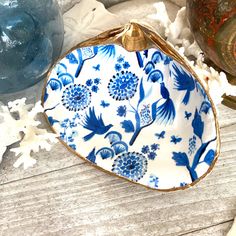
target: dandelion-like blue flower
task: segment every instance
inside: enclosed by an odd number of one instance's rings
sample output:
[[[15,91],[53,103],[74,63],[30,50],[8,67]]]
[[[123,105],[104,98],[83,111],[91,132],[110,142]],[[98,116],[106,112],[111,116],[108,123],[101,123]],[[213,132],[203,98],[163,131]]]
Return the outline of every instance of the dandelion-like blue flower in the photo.
[[[127,72],[122,71],[113,76],[108,85],[109,94],[113,99],[121,101],[122,100],[128,100],[134,96],[137,90],[138,82],[138,77],[133,73],[126,71]]]
[[[122,106],[119,106],[117,109],[117,115],[121,117],[125,117],[126,115],[127,109],[126,105]]]
[[[150,150],[148,145],[144,145],[141,150],[142,153],[145,154],[149,153]]]
[[[149,152],[148,157],[148,159],[153,160],[156,158],[157,154],[154,152]]]
[[[135,152],[129,152],[122,154],[122,155],[115,159],[112,167],[112,171],[117,174],[124,177],[136,182],[140,180],[145,174],[147,171],[147,166],[148,162],[145,156],[139,153]]]
[[[62,98],[62,104],[70,111],[78,111],[83,110],[88,107],[91,102],[91,94],[90,90],[86,86],[78,84],[73,84],[75,85],[71,85],[64,90]]]

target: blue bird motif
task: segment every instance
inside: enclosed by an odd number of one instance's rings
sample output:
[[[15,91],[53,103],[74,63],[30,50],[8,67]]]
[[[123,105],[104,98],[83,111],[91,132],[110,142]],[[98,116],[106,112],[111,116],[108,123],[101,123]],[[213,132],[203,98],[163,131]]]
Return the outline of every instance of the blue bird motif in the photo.
[[[84,141],[86,141],[90,140],[93,136],[97,134],[97,135],[101,135],[106,133],[113,125],[112,124],[106,125],[104,123],[101,113],[100,116],[96,117],[95,110],[94,112],[94,107],[90,107],[89,109],[89,113],[85,115],[85,118],[82,124],[82,126],[86,129],[90,130],[92,132],[87,135],[83,137]]]
[[[174,64],[173,64],[175,84],[177,90],[180,91],[186,91],[186,93],[182,101],[183,104],[187,105],[189,101],[190,97],[190,93],[195,89],[195,83],[193,77],[182,69],[181,69],[177,66]]]

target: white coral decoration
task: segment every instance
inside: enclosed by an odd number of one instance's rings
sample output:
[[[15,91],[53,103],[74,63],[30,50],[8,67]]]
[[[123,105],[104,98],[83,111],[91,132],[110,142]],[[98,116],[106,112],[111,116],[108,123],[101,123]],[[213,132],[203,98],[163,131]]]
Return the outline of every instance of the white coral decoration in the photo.
[[[36,102],[35,106],[31,105],[25,105],[26,98],[22,98],[8,103],[8,107],[6,106],[1,106],[2,111],[0,114],[3,118],[4,122],[0,124],[1,128],[0,141],[1,139],[0,148],[1,151],[0,156],[5,152],[7,146],[21,140],[19,146],[19,147],[9,149],[18,156],[18,160],[14,163],[14,167],[18,168],[21,164],[26,169],[32,166],[36,163],[36,160],[31,157],[32,152],[37,152],[41,149],[46,149],[48,152],[51,148],[52,144],[57,142],[56,135],[52,133],[48,133],[47,130],[37,127],[42,123],[36,119],[37,113],[42,113],[43,109],[40,102]],[[12,113],[17,113],[18,119],[13,118]],[[1,131],[3,127],[3,132]]]
[[[193,68],[198,75],[205,83],[208,87],[209,88],[209,92],[215,104],[217,104],[221,103],[222,99],[223,94],[236,96],[236,86],[233,86],[228,82],[226,74],[223,72],[219,72],[214,69],[203,62],[204,60],[203,55],[199,55],[193,67]]]

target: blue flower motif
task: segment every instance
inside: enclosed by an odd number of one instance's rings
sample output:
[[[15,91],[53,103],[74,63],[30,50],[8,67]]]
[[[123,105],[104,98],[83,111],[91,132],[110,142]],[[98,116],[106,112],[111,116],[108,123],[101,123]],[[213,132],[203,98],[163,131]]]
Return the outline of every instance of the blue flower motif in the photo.
[[[127,62],[124,62],[123,67],[124,69],[128,69],[130,66],[129,62],[125,61]]]
[[[91,89],[93,92],[97,93],[99,89],[98,87],[99,86],[93,85]]]
[[[76,145],[74,144],[69,144],[69,148],[70,147],[75,150],[76,150]]]
[[[91,94],[90,90],[86,86],[78,84],[73,84],[75,85],[71,85],[64,90],[62,98],[62,104],[70,111],[78,111],[83,110],[88,107],[91,102]]]
[[[161,145],[157,144],[155,144],[155,143],[151,145],[151,150],[154,151],[159,150],[159,146]]]
[[[113,76],[108,85],[109,94],[113,99],[121,101],[122,100],[128,100],[134,96],[137,90],[138,82],[139,79],[138,78],[135,74],[127,71],[126,72],[122,71]]]
[[[116,64],[115,66],[115,70],[118,71],[120,71],[122,68],[120,64]]]
[[[88,79],[86,82],[87,87],[88,86],[92,86],[93,84],[93,80],[92,79]]]
[[[98,85],[100,84],[101,80],[100,78],[95,78],[94,81],[95,84]]]
[[[140,180],[145,174],[147,172],[147,168],[148,162],[145,156],[139,153],[135,152],[128,152],[121,155],[117,158],[115,159],[113,164],[112,167],[112,171],[117,174],[124,177],[136,182]]]
[[[154,152],[149,152],[148,157],[150,160],[154,160],[156,158],[157,154]]]
[[[142,125],[146,125],[150,123],[152,121],[151,112],[149,106],[150,105],[144,105],[140,112],[141,119],[141,123]]]
[[[60,138],[65,141],[65,136],[66,136],[65,132],[60,132]]]
[[[124,58],[121,54],[117,59],[118,64],[119,63],[122,63],[124,60]]]
[[[125,117],[126,115],[127,109],[126,105],[122,106],[119,106],[117,109],[117,115],[121,117]]]
[[[158,177],[154,175],[150,175],[149,178],[148,186],[152,188],[158,188],[159,180],[159,178]]]
[[[145,154],[149,153],[150,150],[148,145],[144,145],[141,150],[142,153]]]
[[[187,185],[187,183],[183,182],[181,182],[180,185],[180,187],[183,187]]]
[[[68,136],[67,142],[71,142],[70,143],[74,142],[74,138],[72,136]]]
[[[124,129],[126,133],[131,133],[135,131],[135,130],[134,126],[131,120],[125,120],[121,122],[121,125],[123,129]]]
[[[70,54],[66,55],[66,57],[69,61],[69,63],[74,64],[78,64],[78,61],[73,53],[68,53]]]

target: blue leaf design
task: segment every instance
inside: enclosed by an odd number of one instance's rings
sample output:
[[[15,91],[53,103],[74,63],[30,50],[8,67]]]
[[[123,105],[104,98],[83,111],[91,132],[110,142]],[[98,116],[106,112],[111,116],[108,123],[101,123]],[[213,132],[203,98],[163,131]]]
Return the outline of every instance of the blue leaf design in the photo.
[[[126,133],[130,133],[135,131],[134,125],[133,124],[131,120],[123,120],[125,121],[121,122],[122,128],[124,128]]]
[[[204,159],[204,163],[205,162],[210,166],[212,163],[214,159],[215,155],[215,151],[211,149],[211,150],[208,151]]]
[[[104,138],[106,138],[104,139],[108,138],[111,145],[112,144],[114,143],[122,140],[122,136],[119,132],[115,131],[111,131],[107,133]]]
[[[99,156],[103,159],[113,158],[114,156],[114,152],[111,148],[105,147],[103,148],[101,148],[101,149],[97,151],[96,155],[101,155]]]
[[[119,141],[117,142],[111,145],[113,146],[111,146],[114,150],[116,155],[117,155],[124,152],[128,152],[128,146],[125,142],[121,141]]]
[[[194,157],[192,165],[192,169],[195,169],[199,163],[200,160],[203,154],[207,148],[210,143],[216,140],[216,136],[215,138],[205,143],[203,143],[197,151]]]
[[[78,61],[73,53],[69,53],[66,57],[69,61],[69,63],[74,64],[78,64]]]
[[[157,51],[153,53],[152,58],[152,62],[156,64],[157,63],[161,61],[162,60],[163,60],[162,54],[158,51]]]
[[[60,81],[54,78],[51,78],[48,83],[49,87],[50,86],[53,91],[60,90],[62,89],[62,85]]]
[[[148,62],[145,67],[144,70],[146,74],[149,74],[155,67],[156,66],[152,63],[154,62]]]
[[[210,102],[206,101],[203,101],[202,105],[201,103],[200,113],[203,112],[206,114],[208,113],[211,107],[211,106]]]
[[[74,83],[74,78],[71,74],[67,73],[63,73],[58,76],[58,77],[62,83],[63,85],[64,86],[65,86],[71,83]]]
[[[144,64],[143,66],[143,60],[141,55],[140,52],[136,52],[136,54],[138,62],[140,68],[143,68]]]
[[[57,73],[57,75],[59,75],[63,73],[66,73],[67,72],[67,68],[65,64],[61,63],[58,63],[55,67],[55,69]]]
[[[147,80],[149,81],[150,79],[154,84],[155,82],[162,83],[164,78],[163,76],[163,73],[159,70],[153,70],[149,75]]]
[[[179,152],[177,153],[178,152],[173,152],[173,156],[172,159],[175,160],[177,166],[184,166],[189,167],[189,161],[188,157],[186,153]]]
[[[199,113],[198,114],[198,110],[196,109],[193,121],[192,120],[192,125],[195,136],[196,134],[202,141],[202,136],[204,128],[204,124]]]
[[[140,98],[138,104],[140,104],[143,100],[145,97],[145,93],[143,85],[143,79],[141,79],[141,81],[139,89],[139,94]]]
[[[104,56],[111,57],[115,57],[116,52],[115,51],[115,46],[113,45],[104,45],[106,46],[101,46],[100,45],[99,50]]]
[[[96,158],[95,151],[95,147],[88,155],[86,158],[91,162],[95,164],[96,164]]]

